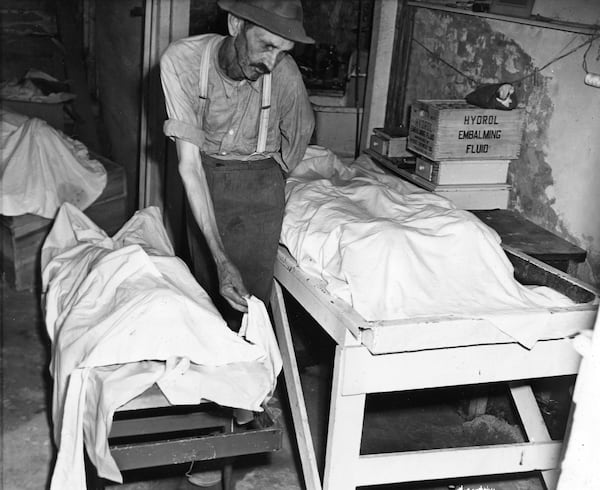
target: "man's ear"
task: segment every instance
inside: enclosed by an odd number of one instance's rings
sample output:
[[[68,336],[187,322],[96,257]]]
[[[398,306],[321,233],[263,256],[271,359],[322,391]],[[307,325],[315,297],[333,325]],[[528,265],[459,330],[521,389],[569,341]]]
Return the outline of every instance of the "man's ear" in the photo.
[[[229,13],[228,16],[228,31],[231,36],[235,37],[242,31],[244,20]]]

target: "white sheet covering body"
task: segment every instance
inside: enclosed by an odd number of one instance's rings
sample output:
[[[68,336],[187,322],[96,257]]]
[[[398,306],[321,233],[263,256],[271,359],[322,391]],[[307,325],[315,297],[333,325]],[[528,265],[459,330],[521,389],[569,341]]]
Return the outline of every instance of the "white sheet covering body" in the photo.
[[[105,188],[107,180],[106,170],[100,162],[89,158],[87,148],[80,142],[69,138],[40,119],[28,117],[0,108],[0,183],[1,197],[0,214],[7,216],[16,216],[29,213],[52,219],[62,203],[68,202],[80,209],[85,209],[97,199]]]
[[[54,436],[59,449],[51,486],[54,490],[85,488],[83,457],[84,436],[90,457],[102,477],[121,482],[121,475],[109,451],[107,440],[114,411],[156,383],[172,404],[196,404],[203,400],[249,410],[260,411],[262,403],[273,390],[281,365],[277,344],[263,304],[255,298],[250,298],[243,338],[229,329],[206,293],[196,282],[183,262],[175,257],[157,208],[148,208],[138,212],[112,239],[72,205],[66,204],[61,207],[42,251],[43,280],[47,328],[52,344],[51,373],[54,381],[53,400]]]
[[[286,186],[286,206],[281,239],[302,269],[323,279],[329,292],[349,303],[367,320],[394,320],[437,315],[484,318],[494,311],[494,325],[528,347],[543,335],[544,319],[548,314],[547,307],[572,305],[573,301],[548,288],[526,288],[514,279],[513,268],[500,245],[500,236],[471,213],[458,209],[447,199],[419,188],[377,168],[367,156],[361,156],[351,165],[345,165],[328,150],[310,147],[304,160],[289,177]],[[530,308],[531,315],[515,315],[510,312]]]

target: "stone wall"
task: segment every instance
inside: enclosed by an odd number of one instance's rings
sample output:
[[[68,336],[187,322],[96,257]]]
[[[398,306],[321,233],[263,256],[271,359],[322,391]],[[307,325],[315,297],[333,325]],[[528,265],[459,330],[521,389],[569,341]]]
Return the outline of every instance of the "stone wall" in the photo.
[[[580,278],[596,285],[600,284],[600,160],[600,89],[585,86],[582,64],[585,47],[541,70],[550,61],[589,39],[587,35],[453,13],[418,9],[415,20],[414,38],[460,71],[481,83],[514,82],[520,102],[526,110],[526,122],[519,159],[510,163],[509,180],[512,184],[510,207],[521,212],[525,217],[587,250],[588,260],[576,273]],[[419,99],[464,98],[476,85],[413,42],[406,103]],[[600,72],[600,40],[596,40],[588,54],[588,66]],[[583,0],[583,7],[591,9],[585,17],[591,22],[600,20],[600,3],[592,4]]]

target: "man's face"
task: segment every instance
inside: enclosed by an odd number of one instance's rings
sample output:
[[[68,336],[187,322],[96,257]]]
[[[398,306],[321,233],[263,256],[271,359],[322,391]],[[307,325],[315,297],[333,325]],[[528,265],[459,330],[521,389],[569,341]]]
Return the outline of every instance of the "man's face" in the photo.
[[[261,76],[272,71],[286,53],[293,48],[294,43],[253,24],[245,23],[239,34],[235,39],[235,47],[239,65],[245,77],[251,81],[255,81]]]

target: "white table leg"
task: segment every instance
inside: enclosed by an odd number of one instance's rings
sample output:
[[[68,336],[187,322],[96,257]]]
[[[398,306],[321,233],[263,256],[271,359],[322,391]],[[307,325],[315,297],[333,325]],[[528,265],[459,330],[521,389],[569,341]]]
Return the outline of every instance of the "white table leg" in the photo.
[[[304,397],[296,361],[295,352],[281,287],[274,281],[271,297],[271,306],[273,314],[276,333],[282,357],[285,380],[301,462],[306,490],[321,490],[321,486]]]
[[[365,394],[346,396],[342,395],[342,388],[345,362],[344,355],[345,351],[343,346],[338,345],[336,349],[331,398],[324,479],[323,490],[347,490],[356,488],[356,471],[358,464],[364,417],[365,399]]]
[[[541,442],[552,441],[536,400],[531,386],[527,384],[510,383],[509,388],[526,434],[530,442]],[[542,477],[546,486],[550,490],[555,490],[558,478],[558,469],[542,471]]]

